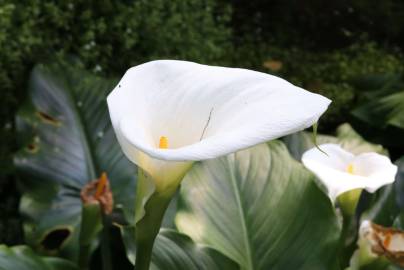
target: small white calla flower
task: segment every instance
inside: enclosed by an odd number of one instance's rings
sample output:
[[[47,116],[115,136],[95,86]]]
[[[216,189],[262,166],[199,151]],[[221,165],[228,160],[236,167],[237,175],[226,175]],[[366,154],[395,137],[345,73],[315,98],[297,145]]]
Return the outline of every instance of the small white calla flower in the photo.
[[[306,168],[313,172],[325,186],[328,190],[328,194],[333,201],[339,195],[345,192],[356,189],[365,189],[369,192],[373,192],[383,186],[394,182],[395,177],[397,170],[397,166],[391,163],[388,157],[375,153],[363,153],[355,156],[355,155],[343,149],[338,144],[323,144],[318,147],[326,153],[322,153],[318,148],[313,148],[305,152],[302,157],[302,161]]]
[[[320,95],[311,93],[275,76],[243,69],[208,66],[184,61],[160,60],[146,63],[129,69],[107,99],[112,123],[122,148],[128,158],[148,173],[155,181],[157,188],[172,185],[171,181],[179,181],[194,161],[214,158],[301,130],[314,124],[330,104],[330,100]]]

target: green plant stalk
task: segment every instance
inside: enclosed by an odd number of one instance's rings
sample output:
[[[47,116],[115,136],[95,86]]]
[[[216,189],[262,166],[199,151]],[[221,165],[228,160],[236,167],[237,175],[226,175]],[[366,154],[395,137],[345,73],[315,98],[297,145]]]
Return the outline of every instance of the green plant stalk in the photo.
[[[169,204],[175,193],[177,186],[175,188],[171,188],[163,191],[155,191],[150,197],[144,207],[145,213],[143,217],[136,223],[136,231],[135,235],[136,239],[136,257],[135,270],[148,270],[150,265],[152,254],[153,245],[156,238],[159,232],[164,215]],[[139,177],[143,177],[141,173],[139,173]]]
[[[346,215],[342,212],[342,228],[340,237],[338,250],[340,266],[344,269],[349,266],[350,258],[351,258],[356,247],[356,238],[355,234],[357,233],[357,227],[355,223],[355,218],[352,216]],[[347,239],[351,236],[355,236],[352,239]]]
[[[102,265],[102,269],[105,270],[112,270],[111,247],[110,249],[110,234],[109,230],[110,228],[110,224],[109,215],[103,214],[102,215],[102,221],[103,227],[102,232],[101,245]]]
[[[101,208],[98,203],[91,203],[89,204],[84,204],[82,211],[82,218],[80,234],[79,241],[80,245],[79,264],[80,269],[84,270],[88,269],[88,266],[91,254],[91,246],[93,242],[102,228],[102,217]]]
[[[79,263],[79,266],[81,270],[85,270],[89,269],[89,267],[88,265],[91,252],[91,246],[89,245],[80,245]]]
[[[356,209],[359,201],[359,198],[362,192],[362,189],[355,189],[346,192],[338,196],[337,201],[341,210],[343,221],[341,234],[340,239],[340,262],[343,267],[348,267],[352,256],[354,252],[357,248],[358,229],[358,225],[355,216]]]
[[[344,194],[339,195],[337,199],[339,205],[342,211],[344,216],[354,217],[359,200],[359,199],[363,189],[358,188],[358,189],[351,190],[343,193]]]

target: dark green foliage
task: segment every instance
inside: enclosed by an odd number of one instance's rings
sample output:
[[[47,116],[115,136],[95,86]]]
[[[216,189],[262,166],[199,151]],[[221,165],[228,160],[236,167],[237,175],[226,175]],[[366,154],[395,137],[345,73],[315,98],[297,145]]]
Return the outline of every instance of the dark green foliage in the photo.
[[[253,1],[241,0],[234,0],[232,25],[236,51],[234,64],[270,72],[272,70],[262,68],[262,64],[269,60],[282,61],[282,69],[275,73],[305,88],[319,93],[331,98],[333,102],[326,114],[322,118],[319,127],[321,131],[331,131],[339,124],[348,121],[350,108],[356,104],[356,96],[353,92],[351,80],[357,76],[370,73],[402,72],[402,55],[398,46],[402,48],[404,3],[396,0],[390,0],[371,3],[361,0],[350,1],[346,0],[325,2],[321,0],[298,1],[292,0],[257,0]]]
[[[247,34],[256,37],[258,43],[266,43],[275,41],[282,46],[296,46],[318,50],[319,49],[327,51],[331,48],[339,48],[347,46],[358,41],[358,39],[368,37],[372,40],[380,40],[403,45],[404,29],[404,2],[396,0],[374,1],[370,2],[366,0],[345,0],[333,1],[313,0],[300,1],[292,0],[233,0],[234,19],[233,24],[237,38]]]
[[[17,1],[7,0],[0,4],[0,26],[2,30],[0,34],[0,80],[2,99],[10,106],[2,107],[0,118],[3,119],[12,113],[12,109],[22,96],[27,76],[33,64],[58,54],[75,54],[91,69],[97,72],[120,74],[130,66],[156,58],[178,58],[210,63],[219,62],[228,48],[230,31],[224,25],[229,19],[228,8],[219,6],[212,0],[203,1],[193,0],[184,1],[180,0],[172,1],[157,0],[139,1],[66,1],[57,2],[49,1],[31,0]]]
[[[369,73],[402,72],[402,56],[395,44],[402,46],[404,27],[404,3],[394,0],[381,1],[370,4],[365,0],[324,2],[319,0],[299,1],[267,0],[235,0],[231,1],[215,0],[123,0],[119,1],[102,0],[53,1],[45,0],[0,0],[0,99],[2,103],[0,110],[0,218],[0,241],[9,243],[20,242],[17,209],[18,199],[15,193],[14,174],[10,156],[16,149],[14,129],[14,116],[16,109],[25,99],[29,73],[36,62],[43,62],[56,56],[75,55],[83,62],[87,69],[99,74],[120,77],[128,67],[156,58],[168,58],[183,59],[206,63],[245,67],[277,74],[299,85],[322,94],[332,99],[333,103],[319,125],[320,131],[331,131],[339,124],[347,121],[351,107],[357,103],[357,95],[352,92],[353,87],[352,80],[356,76]],[[275,71],[262,66],[268,60],[281,61],[281,70]]]
[[[277,46],[265,45],[257,46],[258,50],[254,50],[255,45],[243,46],[237,49],[236,48],[238,57],[235,62],[241,63],[248,68],[258,69],[278,75],[308,90],[319,93],[329,98],[333,101],[329,109],[321,119],[320,129],[329,131],[334,130],[337,125],[347,121],[350,115],[351,108],[357,104],[357,95],[354,90],[355,84],[352,82],[358,77],[368,74],[391,73],[399,73],[404,71],[404,67],[401,63],[403,57],[401,53],[391,51],[382,48],[375,43],[371,42],[354,44],[343,49],[326,52],[315,52],[296,47],[288,48],[282,48]],[[281,63],[279,70],[274,70],[270,65],[271,62],[277,62]]]
[[[382,144],[391,148],[391,153],[393,158],[398,158],[402,156],[404,152],[404,144],[402,139],[404,136],[404,81],[401,73],[371,74],[358,77],[354,83],[355,87],[358,91],[358,95],[360,99],[359,105],[352,108],[352,114],[354,117],[354,123],[357,127],[365,136],[369,140]]]
[[[7,0],[0,4],[0,75],[0,97],[6,106],[2,106],[0,112],[1,128],[10,120],[17,104],[23,99],[28,74],[34,63],[41,62],[57,54],[73,54],[78,56],[88,67],[96,72],[121,74],[130,66],[156,58],[178,58],[211,63],[220,62],[228,46],[230,31],[224,25],[229,18],[228,8],[220,7],[212,0],[203,1],[193,0],[184,1],[180,0],[172,1],[157,0],[139,1],[63,1],[59,2],[34,0],[15,1]]]
[[[114,1],[104,0],[57,1],[25,0],[19,1],[5,0],[0,2],[0,99],[2,103],[0,110],[0,137],[2,141],[0,145],[0,189],[1,203],[0,242],[19,242],[19,227],[13,217],[17,210],[18,199],[14,192],[16,188],[12,176],[11,153],[16,150],[14,130],[14,114],[18,105],[25,99],[29,72],[35,63],[45,61],[57,55],[76,54],[87,68],[97,73],[112,75],[120,75],[130,66],[156,58],[178,58],[209,63],[220,63],[227,50],[230,39],[230,30],[224,25],[229,19],[229,10],[227,6],[218,5],[214,0],[180,0]]]
[[[0,196],[1,200],[0,207],[0,243],[5,243],[11,245],[23,243],[23,238],[21,226],[21,221],[18,212],[18,207],[19,197],[15,187],[14,183],[10,181],[6,181],[6,178],[0,180]]]
[[[322,119],[322,122],[328,130],[334,129],[336,125],[348,120],[349,116],[350,110],[357,102],[352,80],[357,77],[366,74],[375,74],[389,72],[401,72],[404,70],[399,57],[380,48],[375,43],[366,43],[364,44],[355,44],[345,49],[334,51],[330,53],[313,54],[298,50],[293,50],[290,56],[286,55],[281,57],[287,61],[284,72],[285,76],[298,84],[311,91],[317,92],[330,98],[333,102],[329,109]],[[307,66],[312,65],[312,67]]]

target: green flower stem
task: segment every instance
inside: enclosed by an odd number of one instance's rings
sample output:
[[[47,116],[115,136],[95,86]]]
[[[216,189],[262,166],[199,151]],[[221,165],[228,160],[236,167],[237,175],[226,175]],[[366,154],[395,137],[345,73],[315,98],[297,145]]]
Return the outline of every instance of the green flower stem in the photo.
[[[349,216],[351,217],[355,215],[356,210],[359,199],[362,192],[362,189],[355,189],[346,192],[338,196],[337,200],[341,210],[342,210],[344,216]]]
[[[162,221],[166,210],[175,192],[159,193],[155,192],[148,200],[145,206],[145,215],[136,225],[136,241],[137,245],[136,252],[136,259],[135,270],[148,270],[150,265],[151,258],[154,241],[159,232]]]
[[[141,170],[139,170],[138,177],[136,203],[136,216],[135,214],[136,230],[135,234],[136,242],[136,255],[135,270],[148,270],[150,265],[153,246],[155,239],[158,235],[165,212],[178,187],[180,181],[175,182],[171,186],[167,187],[162,190],[158,190],[154,185],[153,180]]]
[[[89,269],[88,263],[89,265],[91,251],[91,247],[87,245],[84,246],[80,246],[79,262],[79,266],[81,270],[85,270]]]
[[[356,224],[355,219],[353,216],[345,215],[342,213],[342,229],[341,231],[339,249],[338,248],[340,266],[344,269],[348,266],[353,253],[356,248],[356,238],[354,238],[350,237],[356,235],[357,231],[357,227]]]
[[[91,252],[91,246],[89,245],[81,245],[80,247],[79,262],[79,266],[81,270],[85,270],[89,269],[89,267],[88,265]]]
[[[79,263],[80,269],[85,270],[89,268],[88,266],[91,254],[91,246],[95,238],[102,228],[102,217],[101,208],[98,203],[92,203],[88,204],[83,204],[82,215],[82,220],[81,225],[80,236],[79,240],[80,246]]]
[[[105,270],[112,270],[111,248],[110,243],[110,219],[109,215],[103,214],[102,217],[102,222],[103,226],[102,233],[101,245],[102,265],[102,269]]]
[[[340,239],[340,262],[343,267],[348,266],[351,258],[353,254],[357,247],[357,243],[356,242],[357,238],[351,236],[356,236],[358,232],[358,226],[357,221],[355,215],[356,210],[362,190],[363,189],[355,189],[346,192],[338,196],[337,201],[341,210],[343,221],[341,234]]]

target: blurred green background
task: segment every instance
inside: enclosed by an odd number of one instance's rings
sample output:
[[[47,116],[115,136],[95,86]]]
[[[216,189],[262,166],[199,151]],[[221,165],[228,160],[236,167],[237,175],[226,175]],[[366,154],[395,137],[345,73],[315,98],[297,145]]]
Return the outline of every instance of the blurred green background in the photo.
[[[18,196],[11,154],[16,150],[14,116],[18,107],[26,97],[26,91],[29,73],[35,63],[46,61],[55,57],[76,56],[84,63],[87,69],[103,76],[120,76],[131,66],[155,59],[181,59],[210,64],[249,68],[277,75],[309,90],[323,94],[333,100],[332,106],[320,121],[321,132],[331,132],[338,124],[351,120],[351,110],[361,102],[360,89],[356,89],[355,79],[365,75],[390,74],[401,74],[404,68],[402,64],[404,37],[404,2],[391,0],[380,1],[348,0],[331,1],[311,0],[306,1],[286,0],[235,0],[231,1],[217,0],[123,0],[119,1],[101,0],[52,1],[30,0],[0,0],[0,99],[3,104],[0,110],[0,132],[1,136],[0,155],[0,243],[15,244],[23,242],[18,209]]]

